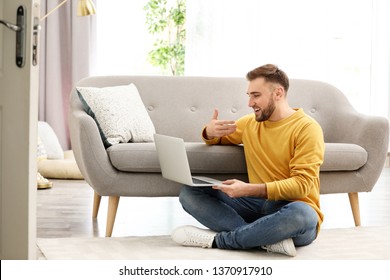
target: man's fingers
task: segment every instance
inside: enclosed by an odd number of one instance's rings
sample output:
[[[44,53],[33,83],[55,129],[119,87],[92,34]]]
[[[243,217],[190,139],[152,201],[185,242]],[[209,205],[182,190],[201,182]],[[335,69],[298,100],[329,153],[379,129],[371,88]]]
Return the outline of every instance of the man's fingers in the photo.
[[[227,125],[235,125],[235,121],[225,120],[219,120],[217,123],[220,125],[224,125],[222,126]]]
[[[212,118],[213,120],[217,120],[218,118],[218,109],[214,109],[214,112]]]
[[[210,138],[227,136],[228,135],[235,132],[236,128],[237,128],[235,122],[236,121],[224,120],[218,120],[219,111],[215,107],[211,121],[206,128],[206,133]]]
[[[234,132],[236,129],[237,128],[234,122],[235,121],[222,121],[217,125],[216,129],[220,131],[223,131]]]
[[[237,181],[234,179],[230,179],[223,181],[222,184],[225,185],[231,185],[235,183]]]

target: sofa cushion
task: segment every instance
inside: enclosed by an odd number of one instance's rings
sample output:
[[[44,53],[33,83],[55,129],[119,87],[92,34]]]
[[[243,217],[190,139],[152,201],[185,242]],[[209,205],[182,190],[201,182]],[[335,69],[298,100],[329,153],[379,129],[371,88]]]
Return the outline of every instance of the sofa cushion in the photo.
[[[188,160],[193,173],[210,173],[243,174],[247,173],[245,159],[242,146],[221,146],[217,145],[211,146],[201,143],[185,143],[187,152]],[[161,172],[154,143],[127,143],[110,146],[107,151],[113,166],[120,171],[133,172],[152,172],[157,173]],[[348,171],[357,170],[367,162],[367,151],[361,147],[354,144],[332,143],[325,143],[325,153],[324,162],[321,167],[321,171]]]
[[[137,89],[134,84],[127,85],[101,88],[87,87],[77,87],[78,94],[84,109],[97,123],[103,142],[106,148],[114,144],[131,142],[152,142],[155,129],[153,124],[147,112]]]
[[[325,151],[324,162],[319,170],[324,171],[350,171],[357,170],[363,166],[367,162],[368,154],[366,150],[360,146],[355,144],[335,143],[325,143]]]
[[[207,173],[246,174],[246,168],[245,159],[242,146],[209,146],[203,143],[194,143],[185,143],[188,158],[192,173]],[[125,144],[112,145],[107,151],[113,166],[120,171],[135,172],[161,172],[161,171],[154,143],[129,143]]]
[[[242,146],[221,146],[219,145],[209,146],[203,143],[185,143],[190,166],[193,173],[206,173],[210,174],[217,173],[246,174],[247,170]],[[108,154],[112,163],[115,168],[121,171],[132,172],[161,172],[154,143],[128,143],[122,144],[114,145],[107,149]],[[345,171],[356,170],[363,166],[367,160],[367,154],[366,150],[359,146],[353,144],[325,143],[325,157],[323,165],[321,167],[321,171]]]

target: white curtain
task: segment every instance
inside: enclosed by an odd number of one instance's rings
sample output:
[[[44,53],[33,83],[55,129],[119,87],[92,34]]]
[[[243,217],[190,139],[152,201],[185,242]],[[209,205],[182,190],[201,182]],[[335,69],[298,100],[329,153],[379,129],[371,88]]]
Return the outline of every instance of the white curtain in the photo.
[[[83,17],[77,17],[77,4],[78,0],[70,0],[41,22],[40,57],[40,82],[39,105],[39,120],[48,122],[56,133],[64,150],[70,149],[69,133],[67,120],[69,95],[74,83],[90,74],[90,69],[93,67],[95,44],[96,15]],[[41,15],[44,15],[63,1],[61,0],[41,0]]]
[[[251,69],[266,63],[274,63],[286,71],[290,78],[315,79],[331,83],[343,91],[357,110],[362,112],[387,116],[389,95],[389,58],[390,10],[388,0],[315,0],[273,0],[199,0],[195,1],[187,1],[187,36],[186,59],[186,75],[215,76],[244,76]]]
[[[250,69],[266,63],[277,63],[292,78],[313,79],[320,80],[333,84],[345,93],[355,108],[364,113],[390,117],[390,87],[389,83],[390,69],[390,0],[272,0],[187,0],[187,35],[185,76],[236,76],[243,77]],[[127,75],[147,75],[156,74],[155,70],[148,64],[146,57],[153,43],[145,25],[145,12],[143,8],[148,0],[131,1],[125,0],[99,1],[101,8],[98,12],[98,59],[93,74],[98,75],[120,74]]]

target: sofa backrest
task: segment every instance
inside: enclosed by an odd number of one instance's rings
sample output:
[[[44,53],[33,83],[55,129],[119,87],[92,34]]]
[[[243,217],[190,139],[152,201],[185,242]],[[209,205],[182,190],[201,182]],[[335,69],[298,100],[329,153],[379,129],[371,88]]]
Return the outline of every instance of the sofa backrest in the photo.
[[[134,83],[139,91],[140,95],[158,133],[184,138],[185,141],[201,142],[201,131],[203,127],[210,119],[213,113],[214,108],[220,108],[220,118],[236,119],[241,116],[245,115],[251,111],[246,104],[247,99],[246,94],[246,79],[232,78],[173,77],[161,76],[116,76],[114,77],[93,77],[87,78],[79,82],[76,86],[86,86],[101,87],[130,84]],[[72,96],[75,97],[77,104],[77,95],[74,90]]]
[[[292,79],[290,82],[290,88],[288,92],[288,97],[290,106],[303,108],[306,113],[317,121],[321,125],[324,134],[325,142],[336,143],[351,143],[352,141],[350,135],[354,133],[353,131],[349,131],[351,121],[355,118],[352,116],[359,114],[352,106],[344,94],[337,88],[327,83],[319,81],[309,80]]]
[[[105,77],[92,77],[86,78],[77,83],[75,86],[103,87],[129,84],[134,83],[137,87],[146,108],[155,126],[157,132],[182,138],[186,141],[201,141],[201,131],[204,125],[209,122],[215,107],[220,111],[219,118],[235,120],[248,113],[252,113],[252,109],[248,107],[248,98],[246,94],[248,82],[243,78],[195,77],[140,76],[107,76]],[[337,124],[343,121],[343,114],[351,114],[354,110],[344,95],[336,88],[328,84],[317,81],[291,79],[288,94],[289,103],[293,107],[302,107],[306,113],[318,121],[324,130],[325,142],[344,142],[340,135],[343,131],[337,131]],[[74,89],[71,96],[71,110],[82,110],[76,91]]]

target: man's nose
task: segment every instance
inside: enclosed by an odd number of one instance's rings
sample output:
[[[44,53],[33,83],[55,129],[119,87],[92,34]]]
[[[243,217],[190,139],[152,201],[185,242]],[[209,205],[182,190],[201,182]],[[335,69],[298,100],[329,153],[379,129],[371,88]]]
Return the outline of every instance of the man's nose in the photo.
[[[254,102],[252,97],[250,97],[248,102],[248,106],[251,107],[255,106],[254,105]]]

